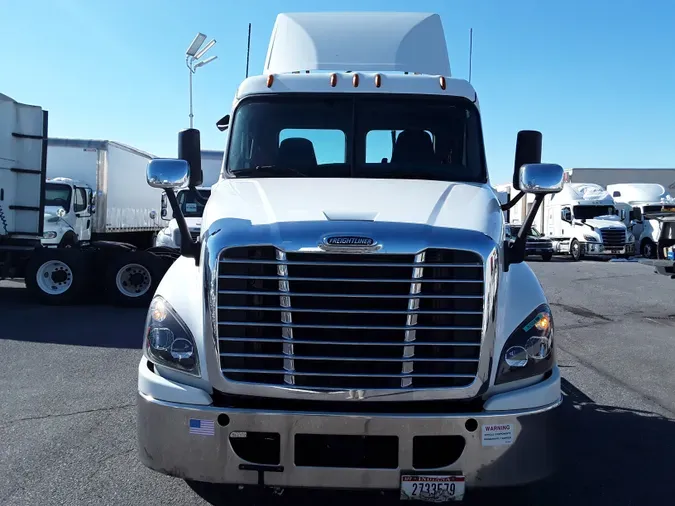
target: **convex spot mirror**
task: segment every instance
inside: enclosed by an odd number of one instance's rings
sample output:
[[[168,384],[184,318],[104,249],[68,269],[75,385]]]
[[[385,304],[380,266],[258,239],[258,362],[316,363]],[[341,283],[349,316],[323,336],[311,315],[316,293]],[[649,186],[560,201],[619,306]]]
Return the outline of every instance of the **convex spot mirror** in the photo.
[[[187,187],[190,176],[190,167],[187,161],[180,159],[153,159],[147,164],[146,174],[147,182],[151,187],[163,189],[177,189]]]
[[[534,194],[546,194],[557,193],[561,191],[564,183],[563,179],[564,175],[564,171],[561,165],[544,163],[532,163],[521,165],[519,173],[519,185],[522,192]]]

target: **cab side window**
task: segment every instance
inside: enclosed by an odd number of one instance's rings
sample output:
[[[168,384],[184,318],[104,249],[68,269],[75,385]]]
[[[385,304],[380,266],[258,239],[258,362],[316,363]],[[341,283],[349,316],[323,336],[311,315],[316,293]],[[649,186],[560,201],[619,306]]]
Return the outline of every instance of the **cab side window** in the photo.
[[[87,210],[87,204],[86,193],[85,189],[81,188],[75,188],[74,212],[77,213]]]

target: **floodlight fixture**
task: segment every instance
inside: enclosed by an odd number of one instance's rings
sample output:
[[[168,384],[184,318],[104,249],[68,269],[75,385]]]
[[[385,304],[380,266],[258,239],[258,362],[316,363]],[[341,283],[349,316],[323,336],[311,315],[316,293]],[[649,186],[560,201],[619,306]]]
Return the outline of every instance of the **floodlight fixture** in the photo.
[[[217,56],[213,55],[215,56],[210,57],[205,60],[198,62],[194,65],[194,69],[196,70],[198,68],[207,64],[211,62],[217,58]]]
[[[199,32],[195,37],[186,52],[186,56],[195,57],[195,56],[199,50],[206,38],[206,35]]]
[[[215,39],[212,39],[207,45],[197,52],[194,56],[194,58],[198,60],[200,58],[214,45],[215,45],[216,41]]]

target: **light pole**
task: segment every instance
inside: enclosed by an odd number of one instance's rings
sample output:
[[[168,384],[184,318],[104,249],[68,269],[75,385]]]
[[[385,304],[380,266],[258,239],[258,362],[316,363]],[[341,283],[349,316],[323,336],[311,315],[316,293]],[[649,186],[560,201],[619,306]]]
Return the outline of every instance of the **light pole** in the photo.
[[[189,110],[190,128],[193,129],[193,101],[192,92],[193,88],[192,83],[192,77],[196,70],[196,69],[209,63],[216,59],[218,56],[213,56],[201,61],[198,60],[212,47],[216,44],[216,40],[214,38],[201,49],[200,49],[207,36],[199,32],[193,40],[186,52],[186,65],[189,70]]]

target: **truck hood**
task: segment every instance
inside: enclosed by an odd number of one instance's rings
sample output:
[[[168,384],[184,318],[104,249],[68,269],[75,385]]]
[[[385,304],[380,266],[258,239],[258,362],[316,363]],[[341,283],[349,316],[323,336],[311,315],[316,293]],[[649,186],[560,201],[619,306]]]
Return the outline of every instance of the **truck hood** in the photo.
[[[357,221],[396,222],[471,230],[483,233],[496,241],[500,239],[503,222],[503,217],[497,197],[489,185],[482,184],[419,180],[400,180],[308,178],[224,179],[212,187],[212,193],[205,209],[203,220],[206,227],[218,219],[231,218],[249,220],[253,226],[287,222],[320,221]]]
[[[626,229],[625,224],[617,216],[616,219],[612,216],[608,216],[606,217],[601,217],[590,219],[585,220],[586,224],[600,230],[610,228],[621,228]],[[577,220],[581,226],[581,220]]]

